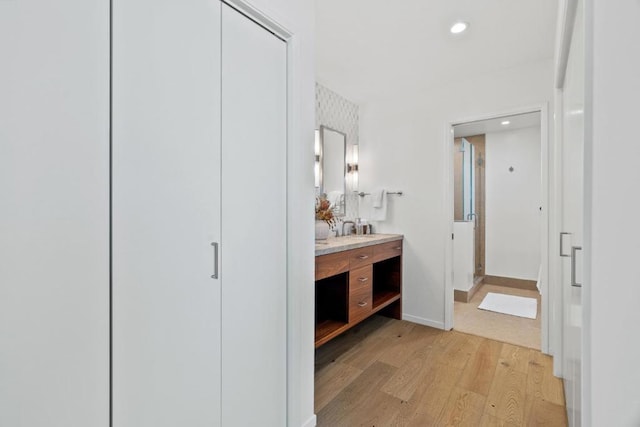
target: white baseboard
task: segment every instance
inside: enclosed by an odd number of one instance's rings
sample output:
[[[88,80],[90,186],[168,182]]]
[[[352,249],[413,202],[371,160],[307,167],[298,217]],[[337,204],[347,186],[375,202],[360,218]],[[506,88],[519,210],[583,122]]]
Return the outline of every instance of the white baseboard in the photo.
[[[304,427],[315,427],[317,423],[317,418],[315,414],[314,414],[301,426]]]
[[[431,327],[438,329],[444,330],[444,322],[436,321],[429,319],[419,317],[406,314],[402,313],[402,319],[415,323]]]

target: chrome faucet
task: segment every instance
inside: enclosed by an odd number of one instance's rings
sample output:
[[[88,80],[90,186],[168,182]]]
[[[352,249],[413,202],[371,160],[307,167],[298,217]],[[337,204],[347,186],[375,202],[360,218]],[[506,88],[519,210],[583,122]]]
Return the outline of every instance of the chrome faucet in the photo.
[[[347,223],[352,224],[352,227],[355,226],[355,222],[350,220],[349,220],[342,222],[342,236],[345,236],[345,228],[344,228]],[[350,232],[349,234],[351,234]]]

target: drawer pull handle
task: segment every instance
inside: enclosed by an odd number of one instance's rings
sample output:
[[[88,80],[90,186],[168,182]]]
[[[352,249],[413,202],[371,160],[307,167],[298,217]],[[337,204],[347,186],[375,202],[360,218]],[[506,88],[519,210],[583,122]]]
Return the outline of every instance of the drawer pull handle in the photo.
[[[359,302],[358,305],[360,307],[365,307],[367,304],[367,302],[363,301],[361,302]]]
[[[361,255],[357,257],[362,260],[369,258],[369,256],[367,255]]]
[[[365,282],[368,281],[368,278],[366,277],[361,277],[357,279],[361,282]]]
[[[393,248],[396,250],[400,250],[403,248],[400,246]]]

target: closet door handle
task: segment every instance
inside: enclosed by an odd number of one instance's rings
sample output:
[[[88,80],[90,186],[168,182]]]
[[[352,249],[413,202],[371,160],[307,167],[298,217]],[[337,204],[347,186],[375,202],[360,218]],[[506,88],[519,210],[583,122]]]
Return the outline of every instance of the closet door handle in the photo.
[[[571,233],[565,232],[560,232],[559,235],[559,256],[562,257],[569,257],[572,255],[566,255],[564,254],[563,245],[564,236],[567,235],[571,235]]]
[[[219,244],[216,242],[212,242],[211,245],[213,247],[214,251],[214,272],[211,276],[212,279],[218,279],[218,254]]]
[[[576,280],[576,253],[579,249],[581,252],[582,248],[583,247],[576,246],[572,246],[571,251],[571,286],[576,287],[582,287],[582,283],[578,283]]]

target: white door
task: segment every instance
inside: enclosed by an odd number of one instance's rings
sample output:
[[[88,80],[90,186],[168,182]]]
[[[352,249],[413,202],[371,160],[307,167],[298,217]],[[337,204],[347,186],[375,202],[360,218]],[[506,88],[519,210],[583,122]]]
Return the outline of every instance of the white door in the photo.
[[[562,281],[564,305],[563,324],[563,371],[567,409],[570,426],[581,426],[581,383],[582,345],[581,341],[582,327],[582,294],[580,286],[582,279],[581,267],[583,234],[584,140],[584,26],[582,1],[578,1],[576,16],[563,91],[563,108],[561,117],[563,121],[562,156],[562,223],[561,228],[565,234],[561,235],[562,265]]]
[[[113,162],[112,166],[113,262],[113,425],[118,427],[220,426],[220,280],[214,278],[214,248],[211,244],[220,240],[220,3],[214,1],[113,0]]]
[[[286,44],[250,19],[221,3],[123,0],[114,5],[113,282],[113,420],[116,427],[286,425],[286,231],[287,65]]]
[[[31,0],[27,1],[0,1],[0,365],[0,427],[34,426],[60,427],[77,426],[107,427],[109,414],[109,3],[101,0]]]
[[[222,5],[222,232],[221,238],[222,324],[222,426],[286,426],[286,343],[287,279],[286,236],[287,64],[286,43],[230,7]]]

